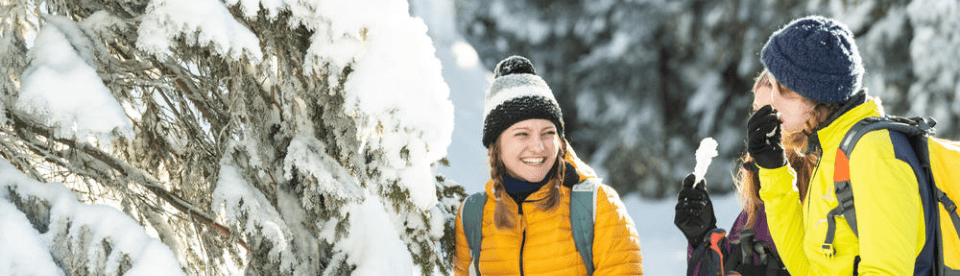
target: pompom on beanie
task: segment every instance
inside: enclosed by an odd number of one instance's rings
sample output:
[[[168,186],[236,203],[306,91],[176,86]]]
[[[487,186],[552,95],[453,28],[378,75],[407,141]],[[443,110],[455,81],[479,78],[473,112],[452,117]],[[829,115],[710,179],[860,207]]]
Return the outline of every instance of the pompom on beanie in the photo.
[[[761,62],[779,83],[807,98],[826,103],[843,103],[860,90],[864,68],[852,32],[841,22],[819,16],[809,16],[794,20],[781,29],[773,33],[761,51]]]
[[[545,119],[553,122],[556,127],[560,137],[564,138],[564,124],[560,108],[550,88],[542,78],[536,75],[535,69],[529,59],[519,56],[511,56],[499,62],[494,71],[494,80],[490,88],[486,91],[484,106],[484,123],[482,140],[484,147],[488,148],[497,140],[501,133],[514,124],[527,119]]]

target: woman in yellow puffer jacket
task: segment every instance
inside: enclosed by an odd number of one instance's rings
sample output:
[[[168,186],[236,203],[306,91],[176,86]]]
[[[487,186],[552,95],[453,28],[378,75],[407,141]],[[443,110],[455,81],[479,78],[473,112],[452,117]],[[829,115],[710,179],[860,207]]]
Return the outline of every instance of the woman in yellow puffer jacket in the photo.
[[[795,20],[772,35],[761,51],[761,57],[768,80],[764,85],[772,89],[771,104],[760,109],[748,120],[748,151],[759,167],[760,196],[764,203],[771,234],[781,257],[791,275],[927,275],[929,267],[924,267],[918,258],[924,252],[925,230],[917,179],[912,166],[916,157],[903,134],[886,130],[871,131],[862,137],[848,157],[837,151],[844,136],[853,125],[864,118],[884,115],[879,99],[869,97],[861,85],[864,70],[852,33],[841,22],[817,16],[811,16]],[[803,135],[809,138],[808,152],[820,155],[820,161],[810,177],[805,200],[799,201],[795,183],[798,177],[787,163],[781,141],[781,128],[788,148]],[[839,205],[834,186],[845,185],[845,178],[834,179],[835,172],[849,172],[848,182],[853,194],[857,233],[850,227],[851,217],[827,215]],[[849,171],[835,168],[838,158],[849,158]]]
[[[463,205],[456,219],[456,246],[454,260],[454,275],[588,275],[588,270],[575,245],[570,217],[570,202],[573,185],[596,177],[590,168],[580,162],[564,138],[562,114],[551,90],[541,78],[537,76],[530,60],[514,55],[500,62],[494,71],[496,79],[486,94],[484,119],[483,144],[489,151],[492,178],[486,184],[486,196],[481,217],[482,236],[478,261],[473,261],[463,226]],[[596,192],[593,246],[593,275],[642,275],[642,261],[638,235],[633,222],[616,192],[608,186],[600,184]]]

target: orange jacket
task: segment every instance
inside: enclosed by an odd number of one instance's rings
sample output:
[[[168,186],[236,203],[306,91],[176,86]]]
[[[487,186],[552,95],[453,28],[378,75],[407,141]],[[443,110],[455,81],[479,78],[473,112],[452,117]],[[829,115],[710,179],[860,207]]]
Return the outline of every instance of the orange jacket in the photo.
[[[492,221],[497,198],[488,196],[483,208],[482,241],[479,265],[481,275],[522,275],[538,275],[588,275],[572,237],[570,218],[570,203],[571,187],[561,186],[561,201],[554,212],[541,211],[535,202],[523,202],[524,214],[519,216],[517,203],[511,199],[504,199],[514,216],[515,227],[511,229],[498,229]],[[600,185],[597,194],[593,249],[594,275],[643,275],[639,237],[633,222],[615,190],[606,185]],[[456,218],[456,244],[454,260],[454,275],[472,275],[472,260],[459,213]],[[549,191],[549,183],[528,197],[532,199],[545,197]],[[580,181],[594,177],[578,168],[575,174],[567,174],[578,176]],[[486,183],[487,195],[493,195],[493,180]]]

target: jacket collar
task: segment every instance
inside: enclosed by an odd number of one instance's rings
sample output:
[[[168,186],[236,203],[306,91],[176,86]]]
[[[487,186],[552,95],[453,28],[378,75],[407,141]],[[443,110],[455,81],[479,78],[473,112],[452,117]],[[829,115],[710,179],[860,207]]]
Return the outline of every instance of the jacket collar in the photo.
[[[816,131],[816,137],[811,137],[811,141],[817,141],[822,149],[831,149],[838,148],[841,141],[851,127],[862,119],[869,117],[875,117],[884,116],[884,111],[881,102],[879,98],[874,97],[861,104],[854,106],[845,112],[840,111],[839,115],[820,129]]]

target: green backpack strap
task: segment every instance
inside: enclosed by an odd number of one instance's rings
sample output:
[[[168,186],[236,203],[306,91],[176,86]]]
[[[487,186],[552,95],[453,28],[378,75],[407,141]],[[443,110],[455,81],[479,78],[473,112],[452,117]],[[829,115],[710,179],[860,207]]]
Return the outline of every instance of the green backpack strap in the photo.
[[[467,197],[461,212],[461,221],[468,244],[470,249],[472,261],[472,267],[474,268],[476,275],[480,275],[479,268],[479,257],[481,249],[482,233],[482,226],[483,208],[486,200],[486,196],[485,192],[477,192]]]
[[[577,184],[572,187],[570,213],[572,233],[576,247],[590,276],[594,271],[592,248],[594,236],[594,224],[596,217],[597,192],[599,187],[599,180],[595,178],[590,178]]]

